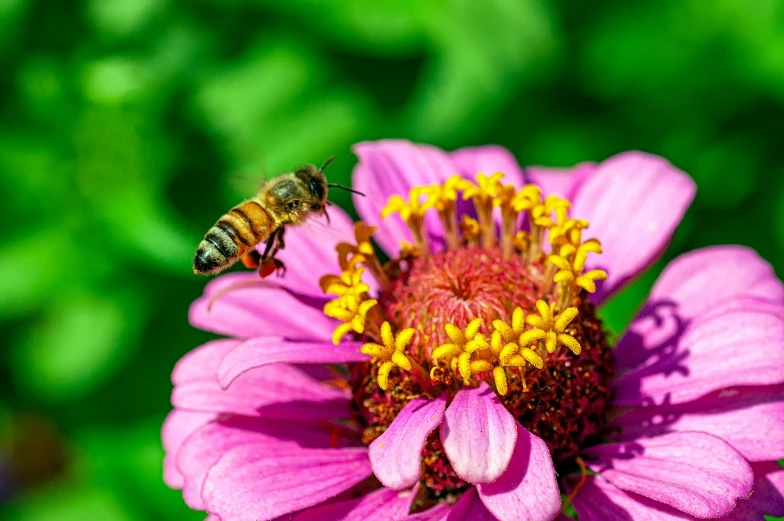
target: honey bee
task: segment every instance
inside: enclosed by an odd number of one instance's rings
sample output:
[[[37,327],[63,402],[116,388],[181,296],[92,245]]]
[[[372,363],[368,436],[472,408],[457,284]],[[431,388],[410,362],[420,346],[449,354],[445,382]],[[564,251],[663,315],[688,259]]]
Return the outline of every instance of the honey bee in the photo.
[[[285,272],[285,267],[281,261],[275,258],[275,254],[285,247],[284,236],[286,226],[296,226],[302,224],[315,215],[323,215],[330,222],[327,212],[328,200],[328,188],[333,187],[364,195],[352,189],[336,184],[328,184],[323,171],[335,158],[330,158],[319,168],[314,165],[306,165],[291,173],[281,174],[263,183],[255,196],[229,210],[207,233],[199,245],[193,260],[193,269],[195,274],[215,274],[228,268],[241,259],[246,267],[259,268],[259,274],[264,278],[274,271]],[[260,254],[255,247],[266,240],[264,252]]]

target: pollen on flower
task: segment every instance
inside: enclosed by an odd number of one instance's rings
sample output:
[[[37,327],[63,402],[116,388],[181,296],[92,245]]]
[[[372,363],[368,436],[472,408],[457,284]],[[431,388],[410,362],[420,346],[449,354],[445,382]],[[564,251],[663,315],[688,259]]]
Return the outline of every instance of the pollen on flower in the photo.
[[[375,229],[358,222],[355,229],[356,244],[340,244],[337,249],[342,273],[322,278],[322,290],[338,297],[325,305],[324,313],[339,320],[333,339],[337,344],[345,334],[364,342],[361,351],[372,357],[371,361],[349,364],[349,379],[357,421],[363,428],[362,439],[367,445],[381,435],[407,403],[418,397],[454,396],[462,388],[488,383],[506,407],[525,428],[546,441],[557,464],[573,460],[582,442],[602,429],[604,417],[601,413],[610,396],[611,356],[601,324],[587,295],[597,290],[595,281],[607,278],[605,271],[584,269],[588,255],[601,253],[600,241],[582,238],[590,223],[571,214],[571,203],[565,198],[544,194],[538,186],[505,184],[502,172],[468,179],[454,175],[438,185],[421,186],[391,197],[381,214],[383,218],[397,212],[412,232],[413,244],[402,241],[399,256],[382,265],[369,240]],[[426,501],[442,502],[468,486],[452,469],[436,435],[431,435],[424,446],[421,480]],[[433,209],[438,213],[444,240],[428,242],[424,227],[424,215]],[[460,199],[473,203],[476,219],[457,213]],[[375,295],[363,277],[373,275],[381,290]]]
[[[379,364],[377,376],[379,387],[384,390],[388,389],[390,371],[396,367],[409,372],[412,368],[412,362],[406,354],[406,349],[414,334],[414,330],[410,328],[400,331],[394,336],[389,322],[385,321],[380,327],[381,344],[375,343],[366,343],[361,348],[362,352],[372,357],[371,363]]]
[[[459,226],[465,242],[471,244],[477,244],[480,233],[481,229],[478,221],[464,214]]]
[[[536,307],[540,316],[530,315],[526,318],[526,322],[535,328],[524,332],[519,337],[520,345],[528,345],[536,341],[542,341],[548,353],[553,353],[558,345],[565,345],[575,354],[580,354],[581,346],[575,338],[565,333],[565,329],[579,313],[576,307],[569,307],[559,314],[554,311],[555,305],[546,303],[542,300],[537,300]]]
[[[338,298],[326,303],[324,307],[324,313],[328,316],[344,322],[338,326],[333,333],[332,340],[335,345],[339,344],[341,339],[348,333],[355,332],[360,334],[364,333],[369,311],[377,304],[377,300],[373,299],[362,300],[353,290]]]
[[[595,280],[607,280],[607,274],[604,270],[596,269],[584,272],[585,265],[588,253],[602,253],[601,245],[597,239],[591,239],[576,246],[568,244],[561,246],[558,255],[549,255],[547,261],[559,270],[553,276],[553,282],[560,284],[562,293],[562,305],[569,301],[583,289],[592,294],[596,291]]]
[[[438,347],[433,351],[432,358],[436,366],[439,360],[444,359],[453,371],[457,368],[464,379],[469,380],[472,374],[471,363],[471,354],[488,347],[488,343],[484,336],[479,333],[479,329],[482,325],[482,318],[476,318],[467,325],[464,331],[452,324],[446,323],[444,328],[451,341]]]
[[[324,292],[339,296],[325,304],[323,310],[326,315],[342,322],[333,332],[332,340],[335,345],[339,344],[341,339],[347,334],[354,332],[360,334],[364,333],[369,313],[379,301],[369,298],[368,293],[370,286],[362,281],[362,275],[364,271],[364,266],[358,266],[355,260],[363,258],[357,255],[346,263],[346,270],[340,276],[326,275],[320,279],[320,284]]]
[[[493,220],[492,213],[493,206],[500,204],[498,198],[501,197],[502,187],[500,181],[505,175],[499,172],[490,176],[480,173],[477,176],[475,184],[466,179],[462,184],[463,194],[463,200],[472,200],[476,207],[482,239],[482,245],[486,248],[491,248],[495,246],[496,238],[495,233],[495,224]]]
[[[427,211],[433,208],[433,199],[430,195],[430,187],[418,187],[413,189],[409,193],[409,200],[407,201],[398,195],[393,195],[389,200],[386,206],[382,209],[381,216],[384,218],[396,213],[400,215],[401,219],[407,224],[412,233],[416,245],[418,249],[426,254],[428,252],[424,229],[424,216]],[[424,201],[421,200],[425,197]]]

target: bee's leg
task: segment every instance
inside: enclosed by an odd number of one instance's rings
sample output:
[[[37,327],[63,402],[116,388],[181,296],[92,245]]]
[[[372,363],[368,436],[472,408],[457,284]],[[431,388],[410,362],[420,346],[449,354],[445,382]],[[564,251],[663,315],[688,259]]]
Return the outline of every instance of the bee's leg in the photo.
[[[330,203],[326,203],[323,208],[323,214],[325,217],[328,225],[331,225],[331,222],[330,217],[327,211],[327,205]]]
[[[241,260],[244,266],[250,269],[254,268],[258,268],[261,260],[261,254],[255,249],[253,249],[248,252],[242,256]]]
[[[278,276],[281,277],[285,276],[287,269],[284,263],[278,259],[276,258],[272,258],[273,262],[275,265],[275,271]]]
[[[269,257],[277,236],[277,233],[273,233],[267,240],[265,246],[264,252],[261,254],[260,258],[263,262]],[[272,255],[274,255],[274,251],[273,253]]]
[[[269,276],[273,273],[275,273],[280,277],[285,276],[286,271],[286,267],[284,263],[280,260],[274,257],[269,257],[261,262],[260,266],[258,271],[261,278],[265,278]]]
[[[271,236],[266,245],[265,250],[259,269],[259,274],[263,279],[275,272],[280,276],[284,276],[286,271],[285,263],[275,257],[278,251],[284,249],[285,245],[283,237],[285,228],[281,227]]]

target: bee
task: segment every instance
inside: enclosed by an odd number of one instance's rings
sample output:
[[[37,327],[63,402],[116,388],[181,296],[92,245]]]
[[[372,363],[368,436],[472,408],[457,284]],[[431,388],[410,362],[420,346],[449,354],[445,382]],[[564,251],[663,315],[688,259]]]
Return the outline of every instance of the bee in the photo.
[[[314,165],[306,165],[291,173],[284,173],[264,182],[254,197],[236,206],[219,219],[200,242],[193,261],[193,269],[195,274],[215,274],[228,268],[241,259],[246,267],[259,269],[259,274],[264,278],[274,271],[285,272],[285,265],[275,257],[276,253],[285,247],[284,236],[286,226],[296,226],[302,224],[315,215],[323,215],[329,223],[328,207],[328,188],[333,187],[364,195],[352,189],[336,184],[328,184],[323,171],[335,158],[330,158],[319,168]],[[255,246],[266,241],[263,254],[257,251]]]

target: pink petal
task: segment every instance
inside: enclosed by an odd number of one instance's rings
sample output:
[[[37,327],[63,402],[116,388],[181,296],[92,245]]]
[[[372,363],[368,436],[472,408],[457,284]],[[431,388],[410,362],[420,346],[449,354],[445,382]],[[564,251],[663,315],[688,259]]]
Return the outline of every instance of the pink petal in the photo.
[[[275,284],[261,279],[254,273],[231,273],[217,277],[206,286],[204,294],[193,303],[189,311],[190,323],[195,327],[220,334],[243,338],[262,336],[277,336],[293,340],[329,340],[338,322],[324,315],[322,308],[325,301],[294,294]]]
[[[210,470],[204,483],[202,494],[203,500],[209,512],[232,521],[261,521],[316,505],[343,492],[370,476],[372,471],[364,448],[330,449],[306,449],[290,447],[268,451],[266,446],[244,445],[229,450]]]
[[[481,484],[477,487],[480,498],[489,511],[501,521],[515,521],[523,519],[533,521],[550,521],[560,512],[561,500],[551,457],[546,444],[540,439],[518,424],[518,436],[513,456],[505,473],[494,482]]]
[[[626,440],[656,436],[670,432],[700,431],[712,434],[725,440],[750,461],[761,461],[784,458],[784,387],[780,385],[730,388],[717,391],[695,401],[679,404],[637,408],[613,420],[611,426],[620,428],[620,440]]]
[[[279,277],[274,275],[267,279],[294,292],[322,298],[323,293],[319,285],[320,278],[324,275],[341,273],[335,248],[338,243],[356,244],[353,220],[338,205],[330,205],[328,209],[330,220],[329,225],[323,217],[316,218],[301,227],[290,227],[286,228],[285,248],[275,256],[285,263],[287,270],[284,276]],[[362,280],[371,286],[371,292],[375,295],[377,283],[370,273],[366,272]],[[264,245],[257,247],[263,252]]]
[[[353,175],[353,188],[364,193],[365,197],[354,195],[353,200],[357,211],[365,223],[379,228],[372,237],[386,252],[393,256],[397,255],[402,240],[412,242],[411,235],[407,227],[398,215],[392,215],[382,220],[380,215],[390,196],[397,194],[407,200],[409,191],[415,187],[439,183],[458,173],[456,167],[446,152],[430,145],[415,144],[404,140],[384,140],[375,142],[364,142],[354,145],[353,150],[359,158],[359,163],[355,168]],[[426,228],[433,241],[440,242],[443,233],[435,210],[426,215]]]
[[[328,504],[309,509],[294,517],[292,521],[363,521],[371,519],[381,521],[398,521],[402,519],[406,519],[415,495],[412,490],[398,491],[384,488],[354,500]]]
[[[506,174],[502,181],[506,184],[511,184],[519,188],[525,184],[524,174],[516,159],[506,148],[496,145],[485,145],[485,146],[461,148],[449,154],[457,169],[459,174],[465,178],[475,180],[478,173],[484,173],[490,176],[498,171]]]
[[[162,426],[162,442],[165,453],[163,465],[163,479],[168,486],[175,489],[181,489],[184,484],[183,477],[175,465],[176,457],[184,441],[195,431],[216,417],[211,413],[204,413],[181,411],[175,409],[168,414]]]
[[[672,404],[686,402],[722,388],[739,385],[767,385],[784,381],[784,364],[770,362],[784,358],[784,316],[779,305],[767,307],[761,303],[755,309],[747,310],[743,307],[725,306],[695,321],[683,332],[677,331],[672,339],[663,344],[654,362],[625,374],[614,382],[615,395],[614,405]]]
[[[632,324],[628,333],[622,338],[614,352],[617,367],[621,370],[628,370],[642,363],[676,332],[678,327],[682,327],[720,303],[742,296],[756,297],[784,303],[784,285],[776,276],[771,266],[751,249],[743,246],[715,246],[697,250],[681,255],[669,263],[656,282],[645,305]]]
[[[451,511],[451,507],[445,503],[441,503],[424,511],[401,518],[399,521],[445,521]]]
[[[586,456],[596,460],[588,462],[589,467],[617,487],[669,505],[696,517],[719,517],[728,513],[734,508],[737,499],[748,497],[752,490],[754,476],[751,467],[742,455],[721,439],[706,433],[691,432],[666,434],[655,438],[647,438],[616,444],[595,446],[585,452]]]
[[[220,362],[216,372],[218,380],[223,387],[228,387],[235,379],[249,370],[267,365],[276,363],[311,364],[334,364],[350,362],[369,361],[371,357],[360,352],[362,342],[344,342],[336,346],[329,342],[289,342],[278,338],[260,337],[245,341],[227,353]]]
[[[600,476],[588,476],[586,483],[579,490],[574,500],[574,507],[578,514],[580,521],[607,521],[611,520],[626,521],[692,521],[694,518],[665,505],[636,494],[625,492],[609,483]]]
[[[215,381],[215,369],[225,354],[242,342],[231,339],[221,339],[208,342],[192,350],[183,356],[176,364],[172,372],[172,384],[176,385],[189,382],[206,380]]]
[[[433,400],[422,397],[413,399],[400,411],[386,431],[370,444],[369,455],[374,473],[381,483],[392,489],[402,490],[415,484],[420,478],[421,454],[427,437],[443,421],[446,404],[446,399],[443,395]]]
[[[172,404],[179,409],[197,412],[226,413],[253,416],[260,415],[272,418],[293,418],[328,419],[348,416],[348,394],[344,391],[328,387],[292,366],[284,364],[275,364],[248,371],[236,379],[228,389],[222,389],[216,379],[191,381],[176,386],[172,394]]]
[[[720,521],[737,521],[762,520],[764,515],[779,517],[784,516],[784,470],[777,462],[771,461],[770,462],[756,463],[752,465],[755,473],[754,491],[749,499],[738,501],[737,508],[731,513]]]
[[[593,174],[597,167],[596,163],[590,162],[582,162],[570,168],[553,168],[534,166],[526,167],[525,172],[526,182],[538,185],[541,189],[544,196],[555,195],[573,201],[579,189],[589,176]],[[580,215],[572,214],[577,218],[582,218]]]
[[[604,254],[589,256],[586,269],[606,269],[609,278],[600,285],[592,300],[598,304],[636,277],[658,257],[666,247],[673,232],[680,222],[695,193],[695,184],[688,176],[660,157],[638,152],[625,152],[602,162],[583,184],[574,199],[572,215],[589,221],[590,225],[585,238],[594,237],[601,241]]]
[[[271,422],[263,418],[235,416],[205,425],[190,436],[185,442],[177,457],[176,464],[185,479],[183,490],[183,498],[190,507],[199,510],[204,509],[201,494],[202,486],[209,470],[223,455],[233,448],[245,445],[253,445],[259,449],[264,448],[267,452],[290,446],[299,447],[330,448],[331,434],[325,427],[311,424],[299,424],[291,422]]]
[[[512,456],[517,438],[517,422],[486,383],[482,382],[478,388],[462,388],[447,409],[440,433],[444,449],[456,474],[472,484],[487,483],[495,480],[505,472]]]
[[[446,521],[495,521],[496,519],[487,509],[478,496],[476,489],[472,487],[463,494],[451,510],[446,518]]]

